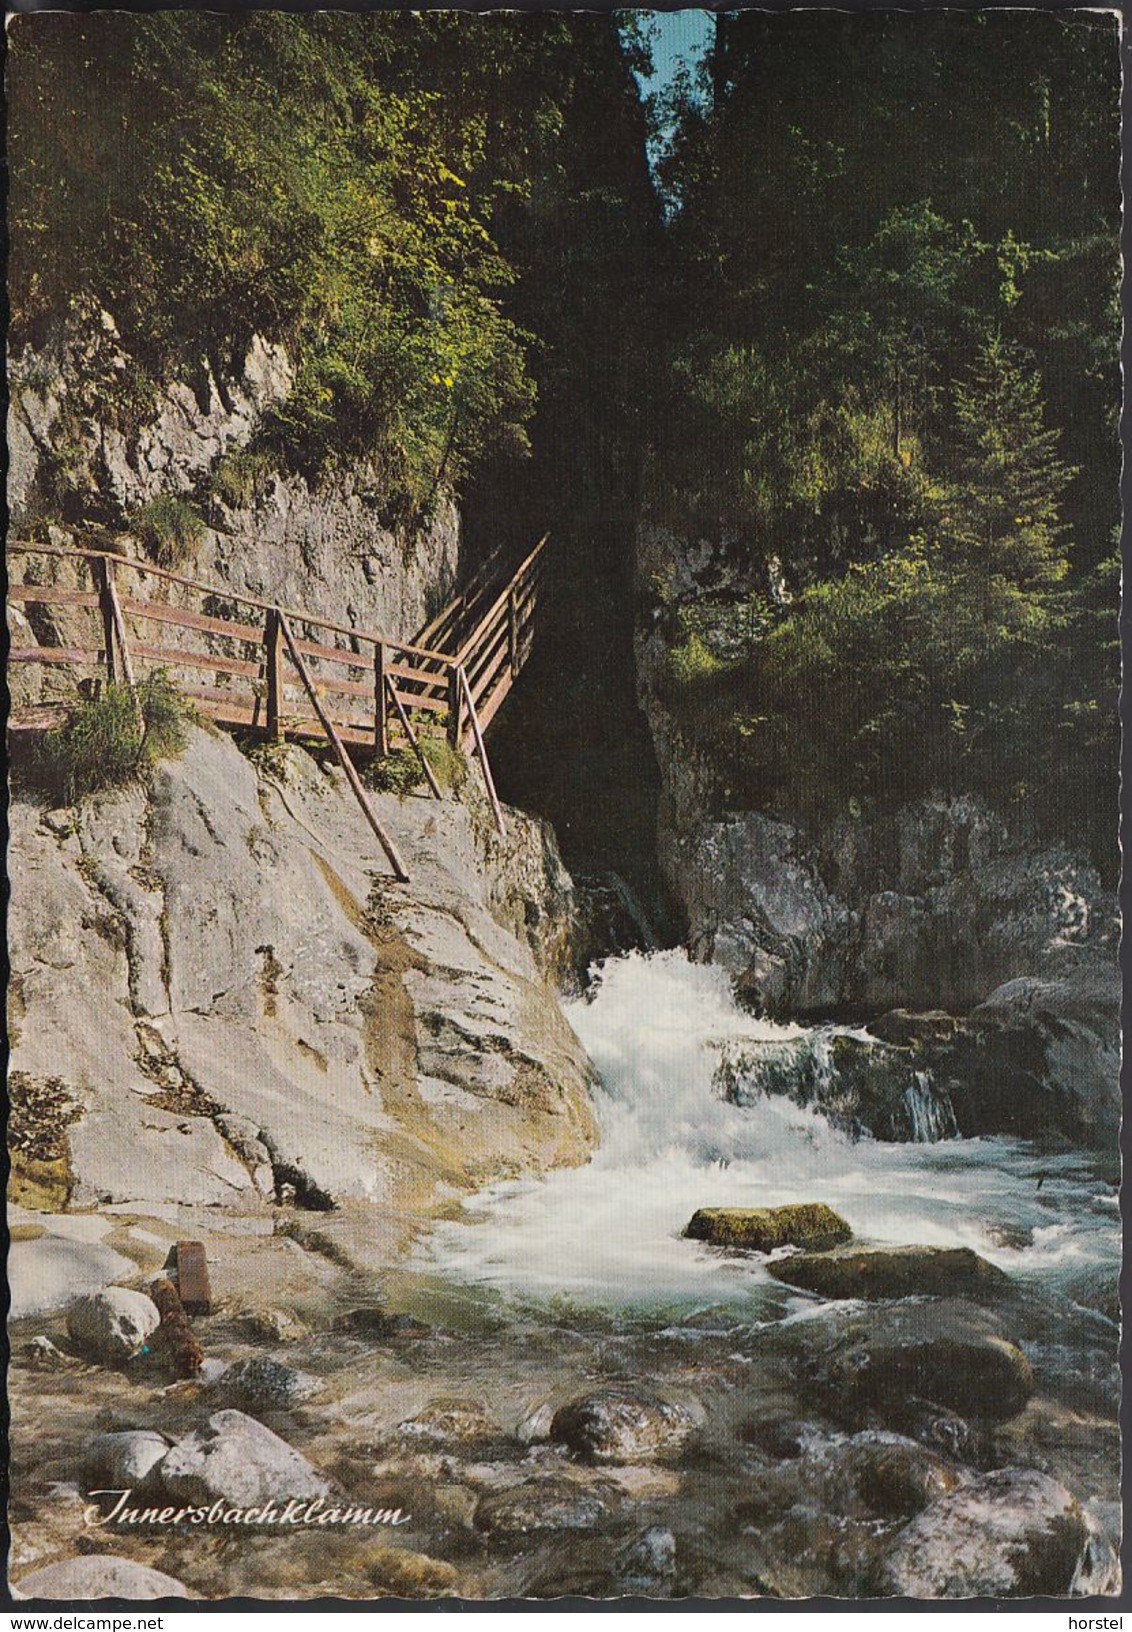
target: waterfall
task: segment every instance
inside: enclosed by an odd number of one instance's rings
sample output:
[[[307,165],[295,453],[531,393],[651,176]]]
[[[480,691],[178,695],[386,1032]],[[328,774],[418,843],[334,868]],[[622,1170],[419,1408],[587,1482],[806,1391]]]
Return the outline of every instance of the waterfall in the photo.
[[[912,1072],[908,1054],[853,1031],[774,1024],[742,1010],[720,968],[692,963],[679,950],[610,958],[597,970],[589,991],[565,1011],[602,1076],[595,1100],[602,1141],[588,1165],[491,1186],[466,1202],[461,1218],[440,1222],[419,1249],[433,1271],[540,1303],[563,1299],[604,1310],[650,1310],[763,1300],[779,1312],[784,1294],[757,1255],[726,1254],[683,1238],[691,1213],[703,1206],[772,1206],[805,1201],[826,1201],[848,1221],[858,1239],[884,1244],[963,1245],[1017,1274],[1080,1275],[1091,1262],[1115,1263],[1120,1244],[1110,1213],[1098,1208],[1093,1174],[1079,1158],[1036,1152],[1019,1140],[957,1138],[951,1105],[926,1074]],[[866,1110],[888,1126],[889,1138],[867,1137],[859,1123]],[[800,1079],[807,1087],[798,1100],[787,1089]]]

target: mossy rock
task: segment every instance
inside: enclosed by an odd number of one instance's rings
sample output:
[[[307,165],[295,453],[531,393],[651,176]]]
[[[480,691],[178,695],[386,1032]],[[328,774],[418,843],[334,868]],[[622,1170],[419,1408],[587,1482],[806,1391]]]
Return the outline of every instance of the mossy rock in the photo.
[[[822,1203],[799,1203],[773,1208],[702,1208],[694,1214],[685,1232],[686,1237],[714,1245],[751,1251],[766,1252],[790,1245],[811,1247],[816,1250],[837,1245],[852,1238],[852,1229],[832,1208]]]
[[[844,1248],[830,1252],[804,1253],[771,1264],[770,1273],[780,1281],[827,1298],[899,1298],[918,1295],[987,1297],[1007,1294],[1011,1284],[1008,1275],[967,1247],[904,1246],[887,1248]]]

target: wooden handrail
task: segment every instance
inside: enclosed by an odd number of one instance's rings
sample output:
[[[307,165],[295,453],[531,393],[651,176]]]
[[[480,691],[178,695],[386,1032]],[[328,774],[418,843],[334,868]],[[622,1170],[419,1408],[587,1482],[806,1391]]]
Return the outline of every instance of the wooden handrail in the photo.
[[[261,612],[281,610],[288,618],[374,644],[380,642],[398,651],[440,662],[446,666],[452,661],[450,654],[400,641],[378,632],[341,625],[307,611],[283,607],[276,608],[275,603],[233,589],[229,586],[212,584],[189,578],[138,558],[113,552],[38,544],[21,540],[9,540],[6,546],[8,553],[45,555],[87,561],[104,560],[122,565],[143,574],[157,577],[204,594],[252,607]]]
[[[134,653],[149,660],[236,677],[252,687],[213,688],[191,681],[185,692],[217,720],[256,727],[276,740],[299,731],[295,721],[321,726],[399,880],[407,876],[398,854],[379,823],[345,747],[346,741],[382,756],[388,748],[385,726],[386,694],[392,703],[435,797],[442,796],[407,711],[449,712],[449,736],[456,747],[478,754],[499,832],[506,830],[485,747],[483,732],[505,699],[529,654],[541,575],[536,568],[549,536],[544,535],[516,568],[455,656],[422,644],[398,641],[373,631],[344,626],[306,611],[293,611],[227,586],[210,584],[138,558],[111,551],[11,540],[8,553],[82,561],[94,581],[92,594],[62,586],[27,584],[11,586],[11,600],[89,607],[102,613],[103,649],[85,655],[103,661],[108,680],[120,673],[138,703],[124,614],[256,647],[261,655],[255,662],[183,646],[134,642]],[[114,574],[119,568],[265,615],[258,624],[165,602],[115,593]],[[451,624],[454,633],[490,591],[490,571],[499,559],[499,551],[475,573],[463,593],[426,627],[430,631]],[[287,707],[283,666],[284,646],[315,711],[312,716]],[[76,662],[87,659],[79,648],[27,647],[13,653],[13,661]],[[371,727],[324,699],[324,694],[371,698],[374,712]],[[312,675],[304,654],[329,664],[371,671],[367,682]],[[295,637],[290,620],[350,639],[352,649]],[[370,660],[356,648],[367,641],[374,651]],[[16,723],[35,727],[27,710]]]
[[[545,534],[512,575],[502,592],[478,621],[476,629],[453,660],[460,665],[464,664],[477,645],[484,631],[502,608],[506,606],[509,595],[527,573],[546,545],[549,535]]]

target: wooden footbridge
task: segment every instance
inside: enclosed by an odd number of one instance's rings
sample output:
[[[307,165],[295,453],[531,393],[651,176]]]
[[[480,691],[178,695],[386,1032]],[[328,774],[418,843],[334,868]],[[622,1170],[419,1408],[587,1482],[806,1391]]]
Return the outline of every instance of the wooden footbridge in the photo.
[[[338,624],[307,610],[286,608],[223,586],[200,582],[148,561],[115,553],[16,541],[8,543],[9,603],[28,610],[21,620],[30,631],[54,608],[78,643],[19,644],[14,632],[8,662],[66,671],[88,696],[109,680],[134,689],[142,675],[164,669],[193,708],[222,725],[270,740],[329,741],[398,878],[408,876],[367,795],[356,766],[389,753],[395,741],[416,753],[433,796],[442,796],[421,740],[442,730],[453,747],[478,760],[500,833],[505,828],[483,737],[531,653],[544,564],[545,536],[516,566],[493,556],[411,642]],[[12,733],[40,732],[65,720],[70,705],[65,699],[13,707],[8,721]]]

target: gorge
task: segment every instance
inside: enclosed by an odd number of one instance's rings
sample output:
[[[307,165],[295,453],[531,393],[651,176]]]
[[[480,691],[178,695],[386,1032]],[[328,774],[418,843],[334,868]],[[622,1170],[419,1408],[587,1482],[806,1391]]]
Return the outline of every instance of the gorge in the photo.
[[[492,552],[552,532],[535,650],[487,738],[507,825],[497,831],[474,761],[440,757],[442,798],[361,769],[411,877],[398,883],[331,756],[308,738],[281,746],[185,717],[180,749],[70,798],[33,750],[13,761],[9,862],[13,1586],[31,1598],[156,1597],[993,1597],[1110,1595],[1119,1589],[1119,1007],[1115,902],[1114,683],[1116,46],[1103,17],[723,17],[706,64],[645,105],[643,16],[21,17],[14,26],[10,506],[13,536],[174,561],[216,587],[409,640]],[[299,1494],[409,1513],[396,1531],[241,1536],[87,1524],[88,1491],[126,1481],[149,1504],[235,1496],[233,1466],[255,1499]],[[204,1245],[215,1298],[193,1325],[204,1363],[179,1376],[142,1296],[182,1240]],[[754,1252],[687,1236],[694,1212],[831,1206],[846,1238]],[[12,645],[82,646],[85,610],[11,603]],[[12,704],[80,703],[62,669],[14,664]],[[76,1294],[110,1300],[118,1352],[74,1317]],[[177,96],[202,113],[195,134],[172,126]],[[67,135],[77,118],[98,132],[81,161]],[[117,174],[127,126],[142,161]],[[911,63],[923,106],[904,117]]]

